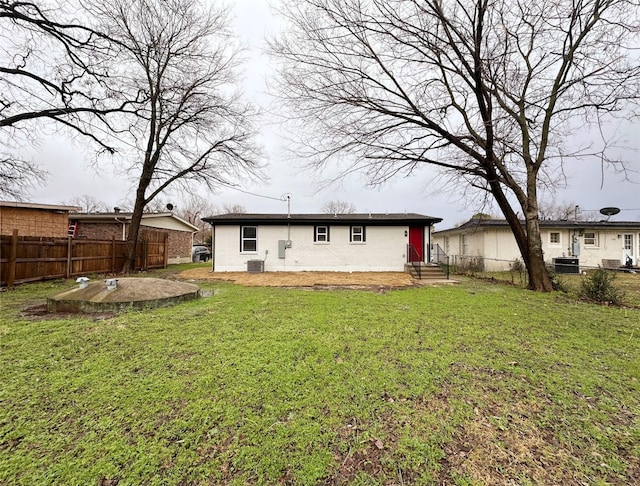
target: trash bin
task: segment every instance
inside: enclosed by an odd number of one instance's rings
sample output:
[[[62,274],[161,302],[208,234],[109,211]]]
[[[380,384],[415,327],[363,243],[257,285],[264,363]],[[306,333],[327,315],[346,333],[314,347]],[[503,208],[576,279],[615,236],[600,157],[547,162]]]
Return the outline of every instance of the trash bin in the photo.
[[[563,257],[559,258],[554,258],[553,263],[555,272],[559,274],[579,274],[579,259],[575,257]]]

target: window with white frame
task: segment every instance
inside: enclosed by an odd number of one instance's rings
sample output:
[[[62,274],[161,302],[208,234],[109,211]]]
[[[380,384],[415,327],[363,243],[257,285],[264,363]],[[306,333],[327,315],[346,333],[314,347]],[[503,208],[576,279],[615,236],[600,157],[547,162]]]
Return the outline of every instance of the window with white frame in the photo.
[[[623,249],[626,251],[631,251],[632,254],[633,246],[633,235],[631,234],[624,234],[623,237]]]
[[[351,226],[350,231],[350,242],[355,243],[364,243],[366,240],[366,231],[364,226]]]
[[[445,236],[444,239],[444,251],[446,255],[449,255],[450,251],[450,240],[448,236]]]
[[[584,245],[594,247],[598,246],[598,234],[595,232],[584,232],[583,236],[584,238]]]
[[[324,243],[328,243],[330,240],[329,226],[319,225],[314,227],[314,242]]]
[[[257,252],[257,226],[241,226],[240,251],[242,252]]]
[[[561,242],[560,237],[560,233],[558,232],[550,232],[549,239],[549,243],[552,245],[559,245]]]
[[[466,255],[467,253],[467,239],[466,234],[461,234],[460,237],[460,254],[462,255]]]

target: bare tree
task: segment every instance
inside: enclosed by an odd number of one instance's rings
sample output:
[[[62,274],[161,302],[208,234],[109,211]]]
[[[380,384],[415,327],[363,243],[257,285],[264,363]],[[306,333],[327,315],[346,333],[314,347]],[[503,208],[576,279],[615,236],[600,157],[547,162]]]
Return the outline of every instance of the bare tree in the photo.
[[[208,229],[209,225],[200,218],[213,215],[217,213],[215,205],[205,198],[195,194],[190,194],[182,199],[178,207],[174,210],[175,214],[190,223],[199,228],[198,232],[194,234],[194,241],[201,242],[207,242],[211,245],[211,234]]]
[[[91,195],[87,194],[72,197],[67,204],[67,205],[79,207],[80,208],[79,212],[86,213],[93,213],[108,212],[109,208],[105,202],[98,199]]]
[[[538,192],[562,182],[561,160],[568,156],[586,156],[600,150],[603,163],[626,172],[624,164],[607,158],[607,151],[588,147],[574,147],[576,127],[603,123],[610,118],[636,116],[640,85],[640,63],[638,59],[638,2],[633,0],[541,0],[537,2],[503,0],[295,0],[281,12],[292,24],[285,36],[271,45],[281,64],[281,98],[295,108],[292,118],[304,122],[309,134],[307,146],[315,167],[321,167],[340,154],[342,160],[354,160],[343,173],[364,172],[372,183],[381,183],[397,175],[407,175],[425,163],[439,168],[443,177],[469,188],[490,193],[511,227],[528,271],[530,289],[550,292],[552,288],[543,258],[539,226]],[[525,215],[522,225],[518,213]]]
[[[225,204],[224,203],[223,208],[224,213],[231,214],[239,214],[246,213],[246,211],[245,207],[239,204]]]
[[[598,211],[582,209],[576,202],[567,202],[557,203],[554,201],[539,201],[539,213],[541,219],[554,220],[594,221],[601,219],[602,215]]]
[[[355,213],[356,209],[355,205],[351,203],[345,201],[339,200],[326,201],[322,206],[322,212],[328,214],[350,214]]]
[[[203,184],[210,188],[238,177],[256,176],[260,172],[255,149],[251,142],[253,131],[251,121],[255,111],[242,101],[234,88],[237,68],[241,59],[237,48],[226,27],[229,23],[227,10],[206,7],[203,3],[186,0],[96,0],[90,3],[90,12],[102,21],[101,28],[124,47],[118,62],[121,90],[128,90],[131,98],[139,99],[138,92],[143,92],[146,103],[138,110],[138,118],[129,126],[132,165],[128,169],[137,175],[134,209],[128,236],[126,262],[122,272],[128,272],[135,260],[135,245],[144,208],[168,188],[190,191],[193,184]]]
[[[539,203],[539,214],[541,219],[558,220],[578,220],[580,214],[578,205],[574,203],[563,203],[559,204],[552,202],[548,203],[541,201]]]
[[[171,209],[174,205],[174,203],[166,201],[164,199],[156,198],[150,202],[144,207],[143,212],[148,214],[153,213],[162,213],[166,212],[171,211]]]
[[[102,130],[109,130],[108,116],[129,109],[110,88],[109,75],[102,64],[118,46],[109,37],[77,20],[77,6],[68,1],[62,3],[41,1],[37,2],[0,0],[0,140],[5,147],[0,156],[0,194],[20,197],[29,186],[43,181],[46,173],[33,162],[20,156],[22,145],[17,140],[33,141],[41,131],[43,125],[49,123],[56,127],[66,127],[97,144],[98,149],[113,152],[114,147],[106,141]]]
[[[29,188],[44,181],[45,177],[45,172],[31,161],[24,160],[8,154],[0,152],[0,197],[4,197],[12,199],[20,199]]]

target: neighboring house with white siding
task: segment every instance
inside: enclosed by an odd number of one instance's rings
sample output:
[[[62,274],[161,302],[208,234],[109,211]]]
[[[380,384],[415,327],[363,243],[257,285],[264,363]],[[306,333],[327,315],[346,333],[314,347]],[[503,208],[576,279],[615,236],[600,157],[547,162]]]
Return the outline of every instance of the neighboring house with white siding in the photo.
[[[636,267],[640,262],[640,222],[604,221],[569,221],[541,220],[540,225],[542,244],[545,261],[549,264],[553,264],[555,259],[571,258],[578,259],[580,267],[594,267],[602,266],[617,267],[625,265],[628,256]],[[451,261],[462,264],[471,261],[481,262],[485,271],[507,271],[513,261],[521,258],[515,239],[506,220],[492,219],[473,219],[457,227],[433,232],[433,241],[449,256]]]
[[[403,271],[407,261],[419,261],[428,262],[430,258],[431,227],[443,219],[413,213],[395,214],[226,214],[201,218],[212,226],[213,242],[213,271]]]

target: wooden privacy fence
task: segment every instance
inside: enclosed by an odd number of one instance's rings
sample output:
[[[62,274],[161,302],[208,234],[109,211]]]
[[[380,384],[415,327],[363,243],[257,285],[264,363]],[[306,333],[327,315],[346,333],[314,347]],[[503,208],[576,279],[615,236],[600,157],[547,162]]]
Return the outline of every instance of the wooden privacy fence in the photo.
[[[123,267],[126,242],[118,240],[87,240],[81,239],[19,236],[15,229],[12,236],[0,236],[0,286],[12,287],[13,284],[60,278],[67,278],[89,274],[118,272]],[[167,267],[168,254],[167,233],[157,232],[143,232],[137,245],[135,270],[144,270]]]

